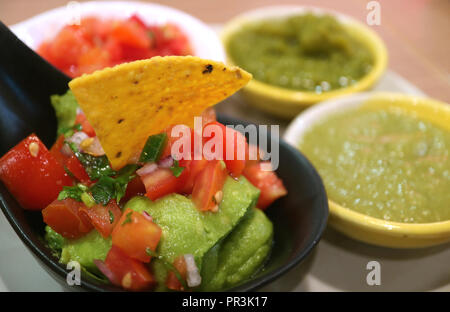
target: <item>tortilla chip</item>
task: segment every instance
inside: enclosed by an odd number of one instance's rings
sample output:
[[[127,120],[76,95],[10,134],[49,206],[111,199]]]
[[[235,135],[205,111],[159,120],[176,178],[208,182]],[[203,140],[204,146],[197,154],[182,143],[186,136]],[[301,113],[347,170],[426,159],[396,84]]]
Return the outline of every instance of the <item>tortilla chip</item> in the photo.
[[[114,169],[119,169],[129,163],[135,163],[148,137],[161,132],[171,124],[180,124],[193,125],[193,116],[199,116],[208,107],[212,106],[228,97],[244,86],[251,78],[250,74],[239,68],[225,65],[221,63],[190,56],[171,56],[167,57],[155,57],[150,59],[121,64],[112,68],[107,68],[72,80],[69,85],[79,104],[94,129],[111,164]]]

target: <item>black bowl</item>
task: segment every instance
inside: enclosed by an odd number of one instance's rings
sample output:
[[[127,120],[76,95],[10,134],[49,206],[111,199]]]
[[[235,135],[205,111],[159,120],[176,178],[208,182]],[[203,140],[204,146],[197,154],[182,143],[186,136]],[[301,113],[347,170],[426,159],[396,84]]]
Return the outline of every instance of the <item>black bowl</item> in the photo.
[[[311,251],[319,241],[326,226],[328,214],[328,205],[325,191],[321,179],[312,165],[299,151],[282,140],[279,143],[280,158],[279,167],[277,173],[283,181],[288,191],[288,195],[278,200],[265,211],[274,224],[274,243],[271,255],[263,269],[251,279],[229,290],[234,291],[254,291],[285,273],[303,260]],[[44,225],[40,212],[25,211],[17,202],[0,181],[0,206],[8,220],[18,235],[46,271],[63,285],[71,290],[106,291],[121,291],[118,287],[104,284],[83,273],[81,280],[81,288],[68,286],[66,282],[67,271],[65,265],[61,264],[46,245],[44,239]],[[247,123],[225,116],[219,116],[219,121],[227,125],[241,124],[245,126]]]

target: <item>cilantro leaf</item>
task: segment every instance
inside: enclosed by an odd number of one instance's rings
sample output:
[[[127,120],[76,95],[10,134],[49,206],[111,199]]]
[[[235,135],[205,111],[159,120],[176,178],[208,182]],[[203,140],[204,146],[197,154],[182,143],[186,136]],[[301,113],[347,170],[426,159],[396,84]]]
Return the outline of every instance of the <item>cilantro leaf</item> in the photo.
[[[109,214],[109,218],[110,224],[113,224],[114,222],[114,214],[110,211],[112,210],[108,210]]]
[[[167,138],[167,134],[165,133],[160,133],[160,134],[149,136],[143,149],[141,153],[139,161],[142,162],[156,162],[159,158],[165,146]]]
[[[126,217],[123,223],[122,222],[122,226],[128,223],[131,223],[132,221],[131,216],[133,212],[131,210],[130,212],[126,214]]]
[[[173,166],[169,168],[172,172],[175,177],[179,177],[183,171],[184,169],[184,167],[180,167],[179,164],[178,160],[174,160],[174,164]]]
[[[127,165],[118,172],[118,174],[115,178],[107,176],[102,176],[90,189],[93,197],[96,202],[105,205],[112,199],[116,199],[116,202],[120,202],[121,199],[125,194],[128,183],[136,176],[134,174],[139,165]]]
[[[59,194],[57,199],[60,200],[67,199],[65,198],[70,198],[74,199],[78,201],[82,201],[82,197],[84,192],[86,192],[88,188],[84,185],[80,183],[76,184],[78,185],[72,186],[64,186],[62,191]]]
[[[99,179],[104,176],[112,176],[117,173],[111,168],[108,160],[106,155],[101,156],[97,157],[89,154],[80,152],[76,145],[71,142],[67,142],[73,152],[85,169],[88,175],[91,180],[95,180]]]

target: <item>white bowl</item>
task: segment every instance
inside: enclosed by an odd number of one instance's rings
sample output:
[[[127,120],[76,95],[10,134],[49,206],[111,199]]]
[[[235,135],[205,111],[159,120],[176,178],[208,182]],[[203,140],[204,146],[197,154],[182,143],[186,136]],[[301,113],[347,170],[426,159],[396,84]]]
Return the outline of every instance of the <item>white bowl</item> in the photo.
[[[103,19],[112,18],[124,19],[136,14],[140,17],[148,24],[163,24],[169,22],[176,24],[182,29],[189,39],[194,51],[195,56],[207,59],[225,62],[225,53],[221,41],[213,30],[208,26],[196,18],[178,10],[169,7],[156,4],[133,2],[94,2],[81,3],[69,2],[71,5],[50,10],[14,25],[10,27],[13,32],[32,49],[36,49],[43,41],[53,38],[63,26],[75,18],[80,17],[95,16]]]

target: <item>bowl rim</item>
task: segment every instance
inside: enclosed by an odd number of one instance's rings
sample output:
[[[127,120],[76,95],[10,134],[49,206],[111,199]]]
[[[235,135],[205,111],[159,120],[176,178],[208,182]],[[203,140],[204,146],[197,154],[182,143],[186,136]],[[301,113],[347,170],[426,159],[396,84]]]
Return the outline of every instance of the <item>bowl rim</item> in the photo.
[[[296,146],[301,138],[312,125],[325,117],[341,111],[344,106],[345,110],[358,107],[368,100],[378,99],[384,101],[404,101],[406,109],[409,106],[420,110],[418,114],[425,114],[425,112],[431,112],[431,114],[443,113],[450,122],[450,106],[445,103],[422,96],[408,95],[400,93],[388,92],[366,92],[327,101],[307,109],[303,114],[299,114],[289,125],[285,133],[284,138],[290,145]],[[392,235],[403,237],[403,236],[418,237],[430,237],[447,232],[450,238],[450,220],[437,222],[419,223],[408,223],[389,221],[369,216],[359,212],[354,211],[337,203],[330,199],[328,199],[331,217],[336,217],[354,225],[367,228],[374,232],[388,232]]]
[[[233,60],[227,51],[227,43],[232,35],[241,27],[246,24],[251,23],[257,20],[303,14],[310,12],[318,15],[329,14],[335,17],[346,27],[350,28],[365,37],[372,42],[371,46],[363,43],[371,52],[374,58],[374,65],[371,71],[351,86],[321,93],[319,94],[309,91],[297,91],[272,85],[253,79],[244,88],[245,91],[249,91],[274,100],[282,100],[286,105],[294,107],[303,106],[309,106],[318,102],[366,90],[375,84],[386,70],[388,61],[388,55],[386,47],[383,41],[377,33],[361,22],[349,16],[331,9],[313,6],[293,5],[276,5],[274,6],[266,6],[245,12],[237,16],[225,24],[221,32],[220,36],[224,46],[227,62],[234,64]]]
[[[280,138],[279,140],[280,150],[284,148],[288,153],[294,153],[299,160],[307,165],[307,169],[312,174],[314,181],[318,186],[318,197],[319,204],[322,210],[320,213],[322,217],[316,225],[308,240],[308,243],[292,257],[288,259],[286,264],[270,271],[266,274],[246,281],[238,285],[223,291],[254,291],[264,286],[273,281],[295,267],[305,259],[319,242],[326,228],[329,214],[328,202],[326,197],[326,193],[321,179],[315,168],[301,152]],[[4,188],[6,191],[6,199],[5,201],[4,194],[0,193],[0,207],[8,221],[21,240],[28,248],[34,256],[44,264],[43,268],[51,275],[60,282],[66,281],[67,272],[64,265],[57,260],[45,246],[41,239],[27,227],[23,228],[19,220],[6,202],[10,198],[14,199],[0,180],[0,189]],[[126,291],[109,284],[102,285],[98,285],[88,276],[82,273],[81,286],[73,290],[101,291]],[[247,125],[251,123],[233,117],[222,114],[218,114],[218,120],[226,125],[231,124],[238,124]],[[25,214],[25,210],[21,211]]]
[[[169,21],[174,22],[182,28],[188,37],[190,42],[194,49],[195,56],[201,57],[223,62],[225,61],[225,52],[222,44],[216,32],[208,25],[199,19],[188,13],[162,4],[131,1],[88,1],[75,4],[79,10],[82,18],[86,16],[93,16],[101,18],[108,18],[109,16],[120,19],[128,17],[134,14],[138,14],[144,21],[153,22],[157,24],[163,21]],[[69,12],[66,5],[57,7],[43,12],[10,26],[10,29],[23,41],[34,50],[36,49],[38,44],[44,40],[53,37],[69,19]],[[47,24],[49,29],[42,30],[42,33],[49,31],[51,35],[42,34],[43,39],[37,40],[35,34],[31,33],[34,29],[41,27]],[[150,21],[149,16],[153,17]]]

